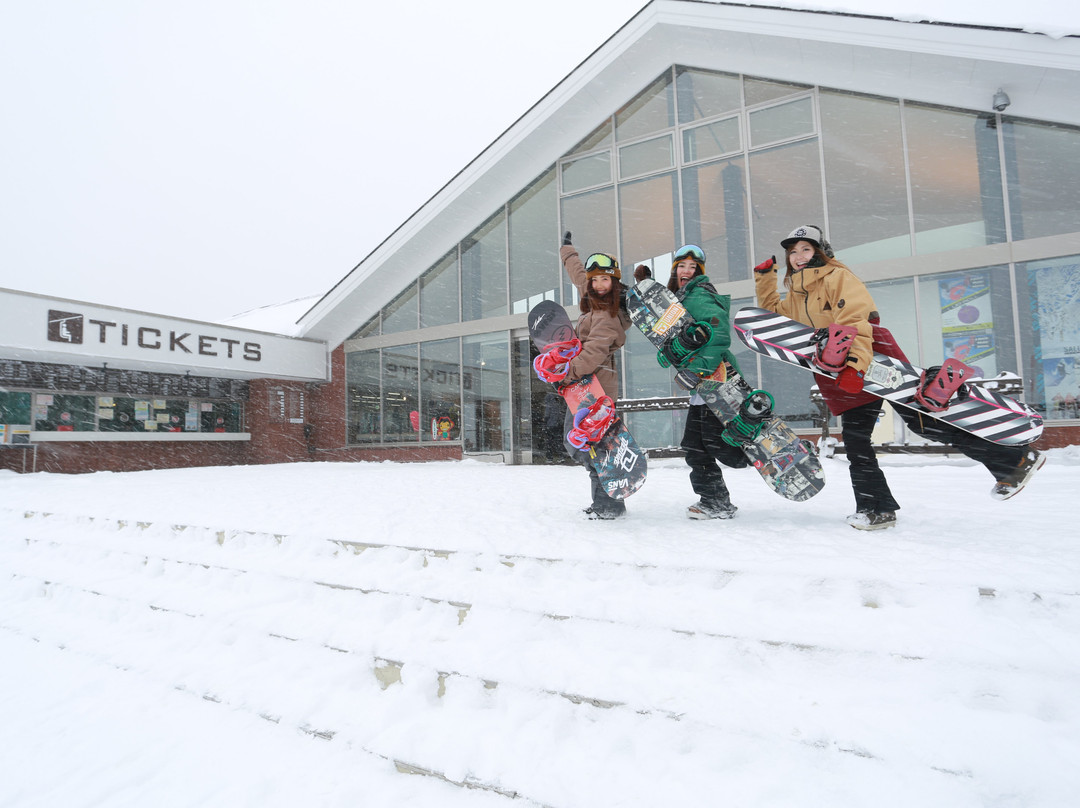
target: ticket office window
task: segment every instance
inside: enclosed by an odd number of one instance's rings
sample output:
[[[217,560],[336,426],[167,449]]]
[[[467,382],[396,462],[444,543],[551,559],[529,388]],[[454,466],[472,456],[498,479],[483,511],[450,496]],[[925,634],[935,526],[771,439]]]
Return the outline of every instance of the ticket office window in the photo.
[[[49,393],[9,392],[0,394],[0,423],[29,424],[34,431],[53,432],[109,432],[238,433],[243,431],[243,405],[238,402],[203,401],[194,399],[106,396]],[[23,420],[4,420],[16,417]]]

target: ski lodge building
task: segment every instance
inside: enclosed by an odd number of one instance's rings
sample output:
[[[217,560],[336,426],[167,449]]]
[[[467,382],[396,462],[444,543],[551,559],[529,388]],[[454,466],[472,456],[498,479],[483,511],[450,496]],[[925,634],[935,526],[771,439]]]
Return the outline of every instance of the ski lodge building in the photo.
[[[558,300],[576,316],[576,300],[557,259],[562,232],[569,230],[582,255],[601,250],[618,255],[626,281],[643,262],[665,281],[674,248],[692,242],[706,249],[707,273],[736,309],[754,303],[752,265],[780,251],[779,240],[799,224],[822,225],[840,258],[867,282],[886,323],[914,363],[928,366],[954,355],[1018,394],[1047,418],[1041,448],[1080,442],[1080,37],[695,0],[652,0],[589,57],[523,115],[312,306],[271,332],[0,290],[0,469],[72,472],[320,460],[422,460],[481,457],[512,464],[533,462],[540,451],[547,389],[532,373],[525,313],[541,299]],[[680,392],[643,337],[632,328],[620,358],[626,421],[643,447],[673,447],[681,434]],[[778,413],[806,435],[821,432],[809,374],[737,349],[746,376],[776,396]],[[898,418],[883,441],[905,441]]]

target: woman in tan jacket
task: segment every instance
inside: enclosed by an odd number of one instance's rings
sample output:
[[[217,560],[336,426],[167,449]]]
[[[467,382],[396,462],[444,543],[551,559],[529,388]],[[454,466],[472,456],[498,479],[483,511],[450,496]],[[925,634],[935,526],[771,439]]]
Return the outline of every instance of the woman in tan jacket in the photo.
[[[819,227],[807,225],[797,228],[780,242],[785,251],[786,271],[782,282],[788,294],[782,298],[778,290],[775,257],[755,266],[755,282],[758,305],[815,328],[826,329],[836,324],[857,330],[849,344],[831,356],[823,359],[820,351],[815,361],[831,371],[840,366],[837,376],[818,374],[814,377],[832,415],[842,415],[842,433],[857,509],[846,521],[855,529],[870,530],[894,527],[898,506],[880,469],[870,437],[882,409],[883,399],[863,391],[863,378],[874,352],[908,361],[889,331],[880,325],[875,303],[864,283],[845,265],[837,259]],[[1034,448],[1001,445],[985,440],[909,407],[893,404],[895,411],[914,432],[935,441],[951,445],[970,458],[985,465],[996,481],[991,496],[1006,500],[1020,491],[1046,459]]]
[[[619,391],[619,382],[614,353],[626,343],[626,333],[631,323],[625,308],[625,288],[621,282],[621,273],[616,258],[603,253],[594,253],[583,263],[578,252],[571,242],[571,232],[566,232],[559,255],[569,278],[578,290],[581,313],[575,327],[583,348],[569,363],[567,379],[574,380],[593,373],[605,393],[617,402]],[[570,457],[587,467],[590,475],[592,503],[584,512],[590,519],[615,519],[625,515],[625,503],[607,495],[599,481],[597,473],[588,461],[588,454],[567,442],[563,442]],[[568,411],[564,421],[564,435],[573,425],[574,413]]]

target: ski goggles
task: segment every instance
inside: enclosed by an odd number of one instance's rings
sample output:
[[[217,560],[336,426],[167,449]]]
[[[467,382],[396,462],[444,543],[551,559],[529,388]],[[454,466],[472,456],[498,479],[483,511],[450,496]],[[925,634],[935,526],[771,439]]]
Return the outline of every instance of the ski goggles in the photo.
[[[685,245],[676,253],[673,260],[673,265],[687,259],[692,259],[702,265],[705,265],[705,254],[701,247],[694,245]]]
[[[590,272],[595,269],[608,270],[619,270],[619,265],[616,259],[609,255],[602,253],[597,253],[589,256],[585,263],[586,272]]]

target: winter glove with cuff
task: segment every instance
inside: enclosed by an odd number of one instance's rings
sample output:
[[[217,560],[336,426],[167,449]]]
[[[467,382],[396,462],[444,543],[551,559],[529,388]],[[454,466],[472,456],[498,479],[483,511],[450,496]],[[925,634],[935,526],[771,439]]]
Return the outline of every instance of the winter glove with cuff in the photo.
[[[864,375],[861,371],[857,371],[854,367],[848,366],[843,369],[836,378],[837,384],[840,389],[850,394],[857,394],[861,392],[863,388],[863,379]]]

